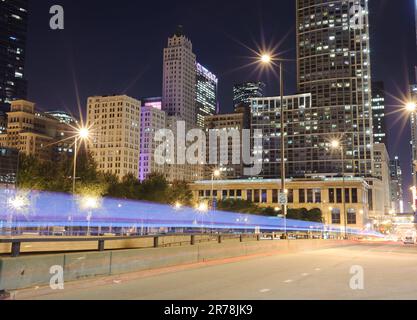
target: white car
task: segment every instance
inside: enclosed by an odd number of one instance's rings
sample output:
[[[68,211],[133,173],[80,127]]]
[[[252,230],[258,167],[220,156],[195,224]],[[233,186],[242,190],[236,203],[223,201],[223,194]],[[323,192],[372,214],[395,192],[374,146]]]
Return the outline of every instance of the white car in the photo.
[[[406,236],[403,241],[403,242],[405,245],[410,244],[414,245],[416,242],[414,237],[410,236]]]

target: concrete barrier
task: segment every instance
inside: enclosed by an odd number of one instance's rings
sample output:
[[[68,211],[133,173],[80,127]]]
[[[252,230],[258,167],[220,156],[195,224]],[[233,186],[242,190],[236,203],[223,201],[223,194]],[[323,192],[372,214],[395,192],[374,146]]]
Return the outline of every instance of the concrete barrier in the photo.
[[[65,253],[50,255],[35,255],[12,258],[8,257],[0,258],[0,290],[8,291],[44,285],[48,285],[52,276],[49,272],[51,267],[58,265],[64,267],[64,281],[72,281],[92,277],[114,275],[188,264],[267,253],[292,253],[350,245],[354,242],[346,241],[302,240],[289,241],[285,240],[276,241],[240,242],[240,238],[221,243],[202,243],[192,246],[165,248],[138,249],[97,252],[73,253]]]

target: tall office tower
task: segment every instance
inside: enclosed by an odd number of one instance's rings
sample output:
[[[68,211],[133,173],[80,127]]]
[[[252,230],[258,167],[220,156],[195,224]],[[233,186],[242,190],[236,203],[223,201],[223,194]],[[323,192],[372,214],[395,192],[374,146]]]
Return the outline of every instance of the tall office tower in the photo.
[[[14,100],[26,99],[27,93],[27,83],[25,79],[25,67],[26,41],[28,18],[28,0],[9,0],[1,2],[0,9],[0,108],[4,111],[8,111],[10,106],[10,102]]]
[[[372,175],[373,160],[372,110],[371,105],[371,69],[369,43],[368,0],[349,1],[345,0],[297,0],[297,81],[299,93],[312,93],[312,117],[318,121],[317,131],[300,145],[301,150],[306,151],[306,158],[302,159],[305,164],[304,170],[307,175],[319,173],[324,174],[340,173],[343,166],[346,173],[364,176]],[[334,138],[342,139],[345,152],[345,161],[342,165],[341,153],[329,150],[322,155],[322,149]]]
[[[16,149],[25,154],[34,156],[42,160],[53,160],[57,150],[56,147],[60,141],[73,134],[73,129],[66,124],[61,123],[53,117],[44,113],[37,112],[35,108],[35,104],[31,102],[23,100],[15,100],[11,102],[11,109],[7,116],[7,122],[6,131],[0,134],[0,147],[11,148]]]
[[[412,151],[412,168],[413,186],[417,188],[417,112],[411,112],[410,117],[411,135],[411,139],[410,143]],[[410,88],[410,93],[412,101],[417,102],[417,85],[411,85]]]
[[[204,117],[209,116],[216,114],[218,106],[217,95],[218,82],[218,78],[211,72],[203,66],[197,62],[196,67],[196,77],[197,81],[196,86],[196,94],[197,122],[197,126],[204,128]]]
[[[373,198],[380,200],[384,207],[382,211],[388,214],[391,210],[392,206],[391,193],[391,179],[390,160],[388,152],[385,143],[376,143],[374,146],[374,166],[373,175],[383,183],[374,183],[374,189],[379,189],[378,194],[374,194]]]
[[[261,82],[247,82],[243,83],[234,85],[233,92],[234,97],[233,102],[235,107],[241,104],[244,104],[249,106],[251,102],[250,99],[264,97],[265,95],[265,91],[266,87],[265,83]]]
[[[168,117],[175,117],[186,122],[187,127],[191,128],[195,128],[197,123],[196,106],[196,57],[192,49],[192,43],[183,33],[182,27],[180,25],[175,34],[168,39],[168,46],[164,49],[163,70],[163,86],[162,109],[166,112]]]
[[[181,121],[185,121],[185,131],[187,132],[191,129],[197,128],[196,87],[196,57],[192,50],[192,42],[184,35],[182,26],[179,26],[175,34],[168,39],[168,46],[164,50],[163,73],[163,85],[162,110],[166,112],[167,120],[167,128],[174,132],[176,140],[180,139],[177,134],[178,130],[181,130]],[[191,181],[197,180],[201,174],[199,165],[192,165],[187,162],[185,163],[179,160],[180,156],[176,151],[175,155],[176,163],[165,165],[165,171],[168,181],[180,180]],[[185,144],[186,148],[190,144]]]
[[[101,96],[89,97],[87,103],[87,123],[91,128],[91,137],[89,143],[89,149],[93,157],[97,164],[99,171],[114,174],[120,179],[129,174],[139,177],[140,130],[141,118],[141,102],[125,95],[113,96]]]
[[[383,82],[372,82],[372,99],[373,121],[373,127],[374,143],[377,144],[381,143],[387,145],[387,137],[385,111],[385,91]]]
[[[155,134],[158,130],[166,128],[166,117],[165,112],[161,110],[161,98],[148,98],[142,100],[141,119],[140,149],[139,172],[139,180],[142,181],[146,180],[150,174],[157,173],[164,174],[164,166],[157,164],[154,157],[157,146],[156,142],[154,140]]]
[[[210,164],[210,154],[212,150],[217,156],[217,164],[209,165],[205,167],[204,174],[204,179],[210,179],[214,170],[220,170],[222,180],[244,178],[244,164],[242,160],[242,147],[243,143],[242,134],[242,129],[250,129],[249,123],[250,119],[249,109],[242,105],[236,109],[234,113],[226,114],[221,114],[210,116],[206,116],[204,119],[204,128],[206,132],[207,144],[207,163]],[[217,131],[218,141],[215,149],[211,150],[209,148],[213,147],[210,143],[210,136],[209,132],[213,130]],[[228,135],[227,143],[221,143],[220,136],[222,132]],[[239,138],[239,143],[230,143],[230,139],[234,139]],[[222,164],[220,160],[228,158],[228,162]],[[231,130],[237,130],[238,133],[235,137]]]
[[[401,165],[399,157],[395,157],[395,159],[390,162],[391,185],[391,193],[392,207],[394,208],[396,213],[404,213],[403,189],[403,179]]]

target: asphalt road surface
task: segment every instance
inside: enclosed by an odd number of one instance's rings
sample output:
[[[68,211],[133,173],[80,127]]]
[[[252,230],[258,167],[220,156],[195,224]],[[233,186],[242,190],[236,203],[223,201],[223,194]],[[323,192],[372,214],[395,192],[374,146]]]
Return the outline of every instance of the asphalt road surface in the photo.
[[[17,299],[63,299],[78,300],[90,299],[111,300],[115,299],[132,300],[219,300],[227,299],[236,300],[253,299],[257,300],[316,299],[329,299],[333,300],[352,299],[417,299],[417,246],[405,246],[400,243],[396,244],[379,243],[377,244],[360,244],[337,249],[330,249],[293,254],[280,254],[222,261],[211,263],[117,276],[78,282],[66,283],[64,290],[52,291],[48,288],[39,288],[11,293]]]

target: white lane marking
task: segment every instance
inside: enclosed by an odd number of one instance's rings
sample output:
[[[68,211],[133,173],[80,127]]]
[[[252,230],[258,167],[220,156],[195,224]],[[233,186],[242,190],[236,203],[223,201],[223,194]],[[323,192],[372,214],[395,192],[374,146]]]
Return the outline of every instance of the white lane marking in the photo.
[[[321,271],[321,269],[320,268],[316,268],[315,271]]]
[[[266,293],[272,291],[269,289],[264,289],[260,290],[260,293]]]
[[[113,282],[116,284],[119,284],[123,281],[119,280],[114,280]]]
[[[293,282],[294,281],[290,279],[283,282],[286,283],[288,284]]]
[[[309,276],[309,273],[303,273],[302,276],[305,277]]]

